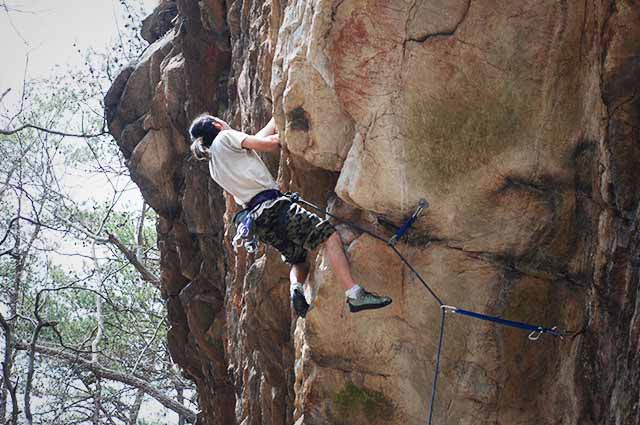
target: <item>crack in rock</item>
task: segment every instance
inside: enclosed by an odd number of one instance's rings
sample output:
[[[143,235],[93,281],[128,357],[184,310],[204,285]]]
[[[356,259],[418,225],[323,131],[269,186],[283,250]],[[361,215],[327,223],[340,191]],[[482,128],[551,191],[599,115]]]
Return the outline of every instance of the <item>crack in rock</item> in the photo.
[[[408,37],[404,43],[405,45],[409,42],[423,43],[433,38],[442,37],[449,37],[455,35],[456,32],[461,24],[463,23],[467,16],[471,5],[471,0],[468,0],[465,8],[460,19],[456,23],[453,27],[454,28],[436,32],[424,34],[417,37]]]

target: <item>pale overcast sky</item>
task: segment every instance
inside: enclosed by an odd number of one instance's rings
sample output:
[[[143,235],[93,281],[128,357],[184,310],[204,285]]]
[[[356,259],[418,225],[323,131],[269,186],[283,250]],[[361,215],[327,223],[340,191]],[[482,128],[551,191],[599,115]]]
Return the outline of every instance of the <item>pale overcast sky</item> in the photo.
[[[90,47],[100,50],[116,37],[116,14],[119,4],[119,0],[6,0],[7,6],[11,9],[17,9],[7,14],[2,7],[5,0],[0,1],[0,93],[11,87],[13,96],[18,96],[23,78],[26,54],[29,53],[28,76],[37,78],[47,76],[55,64],[81,64],[81,58],[76,49],[84,50]],[[148,13],[152,11],[159,0],[141,0]]]
[[[2,7],[5,0],[0,0],[0,95],[10,88],[12,93],[4,99],[4,104],[11,113],[20,101],[27,52],[29,57],[28,79],[48,77],[58,64],[64,69],[74,68],[83,64],[83,56],[77,51],[85,52],[89,47],[101,51],[105,50],[117,36],[117,19],[121,16],[119,0],[6,0],[7,6],[11,9],[8,14]],[[62,184],[72,197],[79,201],[90,198],[96,201],[111,199],[112,193],[104,177],[98,174],[86,175],[80,170],[69,170],[62,180]],[[127,179],[119,179],[117,184],[120,188],[127,187],[131,189],[123,196],[121,204],[123,208],[139,208],[142,202],[140,194],[134,184]],[[79,257],[61,257],[56,260],[70,267],[80,267],[83,260]],[[157,4],[159,0],[141,0],[148,15]]]
[[[10,88],[12,92],[5,98],[3,103],[10,113],[17,108],[21,94],[27,54],[29,58],[27,79],[48,77],[54,69],[56,65],[60,65],[62,70],[80,66],[83,62],[81,53],[90,48],[103,52],[117,37],[117,20],[123,15],[119,0],[0,0],[0,95]],[[89,198],[99,199],[112,196],[106,191],[94,189],[108,186],[100,176],[82,176],[82,178],[70,179],[64,184],[79,198]],[[158,3],[158,0],[129,0],[131,2],[140,1],[148,15]],[[134,190],[124,197],[125,204],[132,203],[136,205],[140,203],[138,190]],[[5,2],[10,9],[9,14],[2,6]]]

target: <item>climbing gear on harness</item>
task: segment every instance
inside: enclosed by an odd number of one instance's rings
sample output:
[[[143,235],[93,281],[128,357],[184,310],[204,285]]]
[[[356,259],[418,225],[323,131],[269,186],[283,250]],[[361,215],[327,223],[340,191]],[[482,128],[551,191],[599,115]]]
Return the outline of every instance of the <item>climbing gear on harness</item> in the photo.
[[[355,298],[347,297],[347,303],[351,312],[354,313],[369,309],[377,309],[382,308],[392,303],[391,298],[366,291],[364,288],[360,288]]]
[[[232,245],[236,253],[238,252],[238,248],[244,245],[245,249],[250,253],[254,252],[257,248],[257,239],[252,234],[253,222],[254,218],[250,209],[243,209],[235,214],[232,221],[236,227],[236,232],[232,241]]]
[[[256,195],[247,203],[246,207],[235,214],[232,221],[236,227],[236,233],[232,241],[232,245],[236,254],[238,248],[243,245],[248,253],[252,253],[256,251],[258,245],[258,241],[255,235],[253,235],[254,221],[256,217],[255,213],[259,206],[264,202],[275,199],[282,196],[281,191],[274,189],[270,189],[261,192]]]
[[[253,253],[257,248],[257,238],[252,234],[254,217],[250,209],[243,209],[235,214],[232,220],[236,227],[236,232],[232,241],[232,245],[236,253],[238,252],[238,248],[244,245],[245,248],[248,253]]]
[[[307,312],[309,308],[309,304],[307,302],[303,292],[299,288],[295,288],[292,292],[291,300],[296,314],[300,317],[305,318]]]
[[[421,200],[417,209],[398,229],[394,235],[388,240],[354,223],[336,216],[321,208],[304,200],[296,193],[285,193],[292,201],[304,204],[368,235],[387,244],[410,270],[431,295],[441,308],[441,319],[438,345],[436,353],[435,367],[431,398],[429,408],[428,425],[432,424],[433,411],[440,366],[440,362],[445,326],[446,311],[482,320],[489,321],[502,325],[530,331],[529,339],[535,341],[543,334],[554,336],[561,338],[569,333],[568,331],[560,331],[555,327],[549,328],[503,319],[499,317],[486,315],[446,305],[430,287],[418,272],[398,250],[394,244],[410,229],[424,209],[428,207],[426,200]]]

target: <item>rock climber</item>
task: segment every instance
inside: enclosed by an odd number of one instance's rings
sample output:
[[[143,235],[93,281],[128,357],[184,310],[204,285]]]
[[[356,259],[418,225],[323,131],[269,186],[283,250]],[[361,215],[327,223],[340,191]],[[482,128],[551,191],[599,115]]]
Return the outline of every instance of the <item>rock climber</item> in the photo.
[[[355,283],[343,248],[342,240],[331,223],[306,210],[279,191],[277,184],[257,152],[275,152],[281,147],[273,117],[256,135],[249,135],[233,129],[223,120],[208,114],[204,114],[194,119],[189,129],[192,141],[191,152],[196,160],[208,161],[210,174],[214,181],[232,196],[244,209],[233,218],[239,230],[234,241],[234,247],[242,236],[250,251],[254,238],[277,249],[286,263],[290,264],[290,296],[293,307],[298,316],[305,318],[309,305],[304,294],[304,286],[309,270],[307,254],[323,243],[331,269],[344,288],[348,305],[351,312],[385,307],[392,302],[391,298],[366,291],[361,285]]]

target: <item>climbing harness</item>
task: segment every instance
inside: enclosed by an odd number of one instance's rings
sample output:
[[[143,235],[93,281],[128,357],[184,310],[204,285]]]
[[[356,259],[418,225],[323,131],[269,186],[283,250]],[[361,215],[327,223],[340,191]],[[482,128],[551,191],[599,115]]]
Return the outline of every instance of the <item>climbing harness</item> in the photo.
[[[253,231],[255,219],[259,216],[262,211],[261,206],[265,203],[282,197],[283,195],[278,189],[270,189],[261,192],[256,195],[247,203],[245,208],[237,212],[233,217],[232,221],[236,227],[236,232],[232,242],[233,250],[237,253],[239,248],[244,245],[245,250],[249,253],[256,252],[258,245],[258,240]]]
[[[293,202],[305,205],[336,220],[371,236],[387,244],[417,278],[438,304],[441,310],[441,316],[440,329],[436,354],[434,375],[431,398],[429,408],[428,425],[432,424],[433,409],[435,401],[437,384],[440,366],[440,361],[443,344],[445,325],[446,313],[453,313],[495,323],[504,326],[530,331],[528,338],[533,341],[538,340],[542,334],[546,334],[562,338],[570,332],[558,330],[556,327],[550,328],[509,320],[496,316],[492,316],[458,308],[454,306],[446,305],[427,283],[420,274],[400,252],[395,245],[406,233],[429,205],[426,200],[421,199],[415,212],[401,225],[390,239],[386,239],[352,222],[332,214],[327,211],[301,198],[299,194],[293,191],[283,194]]]

